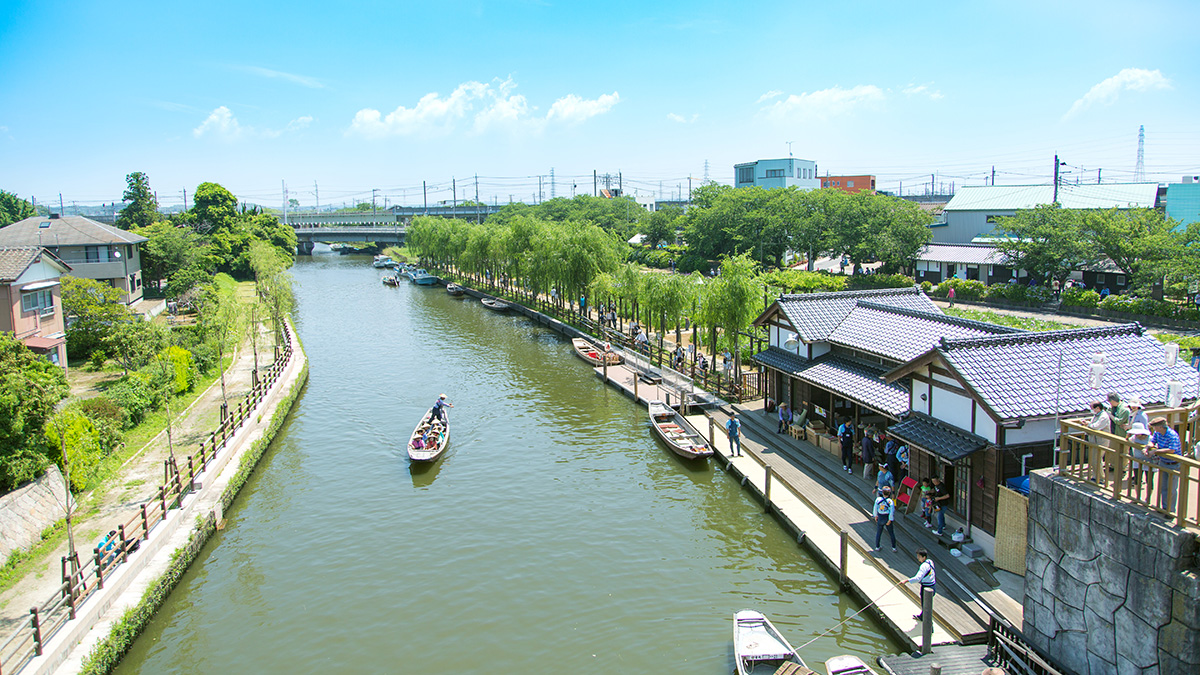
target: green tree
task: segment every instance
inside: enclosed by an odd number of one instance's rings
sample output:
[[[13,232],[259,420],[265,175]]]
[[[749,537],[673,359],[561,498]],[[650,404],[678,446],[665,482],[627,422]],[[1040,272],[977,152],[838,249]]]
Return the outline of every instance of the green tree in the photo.
[[[200,235],[190,228],[163,221],[135,231],[149,240],[141,248],[142,269],[147,280],[153,282],[170,279],[182,270],[197,269],[206,274],[214,264],[209,255],[209,248]]]
[[[49,462],[43,429],[56,404],[66,396],[69,390],[63,369],[37,356],[10,333],[0,332],[0,490],[8,490],[37,477]]]
[[[16,194],[0,189],[0,228],[16,222],[37,215],[36,211],[31,203],[18,197]]]
[[[650,214],[641,221],[640,230],[645,237],[645,244],[652,249],[657,248],[660,243],[675,244],[676,222],[683,213],[680,209],[673,207],[667,207]]]
[[[1062,209],[1058,204],[1038,205],[1035,209],[1018,211],[1014,216],[1000,218],[995,229],[997,250],[1006,256],[1014,268],[1024,269],[1042,280],[1057,280],[1062,284],[1072,271],[1096,264],[1100,259],[1100,252],[1096,245],[1085,237],[1080,210]]]
[[[70,320],[67,330],[67,347],[72,358],[85,358],[97,349],[106,349],[110,337],[117,326],[132,319],[132,311],[121,302],[124,294],[121,290],[95,280],[68,276],[61,277],[63,312]]]
[[[117,227],[128,230],[148,227],[158,220],[158,203],[150,186],[148,178],[143,172],[134,172],[126,176],[127,187],[122,198],[126,205],[117,216],[116,223]]]
[[[1140,288],[1147,287],[1177,266],[1181,258],[1186,255],[1183,237],[1177,230],[1178,223],[1166,218],[1162,212],[1154,209],[1124,209],[1113,208],[1105,210],[1090,210],[1079,212],[1082,235],[1095,243],[1103,254],[1130,277],[1131,284]]]
[[[101,434],[93,421],[77,410],[68,408],[54,414],[46,423],[44,430],[47,445],[54,454],[53,460],[64,470],[64,474],[70,477],[70,486],[73,492],[79,492],[89,487],[96,478],[99,469],[107,451],[102,441]]]
[[[192,225],[200,232],[207,232],[218,231],[228,228],[239,217],[237,198],[220,184],[205,182],[197,186],[194,196],[194,203],[190,212]]]
[[[124,320],[117,322],[111,329],[105,339],[106,351],[121,364],[124,370],[124,375],[128,375],[130,370],[137,370],[148,364],[155,355],[167,342],[167,328],[145,320],[140,315],[132,315]]]

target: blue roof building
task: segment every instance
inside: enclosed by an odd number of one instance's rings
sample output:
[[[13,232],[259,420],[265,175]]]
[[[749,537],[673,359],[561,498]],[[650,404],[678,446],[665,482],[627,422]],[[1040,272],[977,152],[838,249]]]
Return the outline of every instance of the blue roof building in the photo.
[[[735,165],[735,188],[749,187],[780,188],[795,186],[805,190],[821,188],[820,180],[817,176],[817,166],[815,161],[790,158],[761,160]]]

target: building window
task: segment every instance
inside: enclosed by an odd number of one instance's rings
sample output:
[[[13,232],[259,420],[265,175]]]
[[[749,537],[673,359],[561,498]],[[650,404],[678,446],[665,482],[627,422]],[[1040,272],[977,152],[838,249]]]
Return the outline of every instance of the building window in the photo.
[[[1099,285],[1100,284],[1104,284],[1106,280],[1105,279],[1105,274],[1101,273],[1097,273],[1095,279],[1095,284]]]
[[[737,169],[737,183],[754,183],[754,171],[753,167],[741,167]]]
[[[854,187],[854,185],[855,185],[853,180],[849,180],[851,181],[847,181],[847,187]]]
[[[30,292],[22,293],[22,310],[25,312],[39,312],[43,314],[52,313],[54,309],[53,300],[53,296],[50,290],[39,290]]]
[[[1126,283],[1125,275],[1118,274],[1116,277],[1116,282],[1115,282],[1117,286],[1124,286]]]
[[[765,178],[783,178],[785,175],[785,170],[781,169],[775,169],[771,170],[767,170]]]

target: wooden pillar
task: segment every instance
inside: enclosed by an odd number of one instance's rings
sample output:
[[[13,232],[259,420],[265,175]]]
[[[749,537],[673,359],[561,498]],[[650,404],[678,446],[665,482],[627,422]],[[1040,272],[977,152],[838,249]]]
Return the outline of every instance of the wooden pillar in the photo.
[[[840,586],[844,589],[848,587],[848,575],[847,571],[848,567],[848,534],[847,530],[843,529],[839,531],[840,547],[839,578]]]
[[[772,480],[773,476],[773,467],[769,464],[765,464],[765,471],[764,496],[764,511],[769,513],[770,509]]]
[[[933,620],[933,600],[934,594],[926,592],[922,587],[921,591],[922,619],[922,654],[930,654],[932,646]]]

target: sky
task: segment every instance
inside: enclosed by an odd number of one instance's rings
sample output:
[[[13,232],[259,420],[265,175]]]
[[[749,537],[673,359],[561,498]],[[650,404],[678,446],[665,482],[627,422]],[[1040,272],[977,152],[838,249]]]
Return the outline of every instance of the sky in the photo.
[[[219,182],[243,200],[277,207],[285,186],[304,208],[370,201],[416,205],[464,197],[504,203],[593,192],[593,171],[633,193],[673,198],[706,178],[731,184],[734,163],[789,156],[817,161],[819,174],[874,174],[879,189],[906,194],[984,184],[995,170],[996,184],[1050,183],[1056,153],[1070,182],[1122,182],[1134,179],[1140,125],[1145,125],[1145,178],[1169,183],[1200,172],[1200,54],[1193,29],[1200,24],[1200,2],[1143,0],[1136,3],[1008,0],[960,2],[586,2],[546,0],[403,2],[73,2],[0,0],[0,188],[40,202],[93,205],[120,200],[128,172],[145,172],[163,207],[177,205],[203,181]]]

